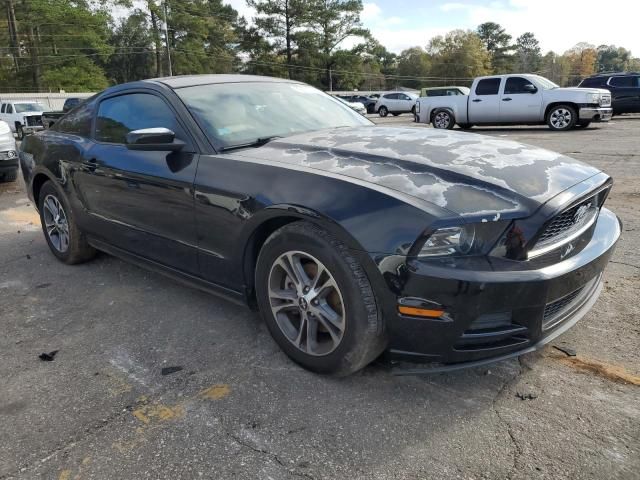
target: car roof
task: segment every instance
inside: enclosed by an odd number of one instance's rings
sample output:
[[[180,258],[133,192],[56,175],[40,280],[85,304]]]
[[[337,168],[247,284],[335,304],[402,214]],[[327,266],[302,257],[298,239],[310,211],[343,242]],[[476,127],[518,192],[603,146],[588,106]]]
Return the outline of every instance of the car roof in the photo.
[[[598,73],[585,78],[613,77],[618,76],[636,76],[640,75],[640,72],[601,72],[603,73]]]
[[[173,89],[200,85],[228,83],[253,83],[257,82],[266,83],[270,82],[289,83],[301,83],[299,82],[282,78],[252,75],[232,74],[203,74],[199,75],[187,75],[167,77],[155,78],[144,81],[149,82],[161,83]]]
[[[450,86],[431,87],[425,87],[422,89],[427,90],[445,89],[450,88],[459,88],[457,89],[464,88],[469,88],[467,87],[459,86],[455,86],[450,85]]]

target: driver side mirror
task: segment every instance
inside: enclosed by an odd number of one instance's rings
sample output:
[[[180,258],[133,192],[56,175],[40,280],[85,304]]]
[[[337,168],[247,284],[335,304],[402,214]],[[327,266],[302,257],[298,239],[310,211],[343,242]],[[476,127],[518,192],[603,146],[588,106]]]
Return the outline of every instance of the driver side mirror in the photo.
[[[528,93],[533,94],[537,93],[538,90],[537,87],[532,84],[525,84],[523,87],[524,91],[525,91]]]
[[[126,148],[130,150],[147,151],[179,151],[185,146],[184,142],[175,138],[175,133],[169,129],[162,127],[151,128],[135,130],[130,132],[126,135]]]

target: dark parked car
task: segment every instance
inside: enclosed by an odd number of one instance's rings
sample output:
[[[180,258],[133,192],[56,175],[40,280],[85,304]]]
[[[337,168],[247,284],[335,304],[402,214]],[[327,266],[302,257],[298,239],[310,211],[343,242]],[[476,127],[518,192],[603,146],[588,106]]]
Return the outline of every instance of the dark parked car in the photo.
[[[399,358],[446,363],[456,369],[535,350],[569,328],[591,308],[601,290],[603,273],[620,233],[618,217],[602,206],[613,183],[609,176],[588,165],[559,154],[487,136],[427,129],[375,127],[370,121],[310,86],[282,79],[234,75],[176,77],[137,82],[106,89],[63,118],[50,129],[24,139],[19,156],[28,192],[39,211],[44,234],[53,255],[69,265],[91,259],[99,249],[259,309],[274,339],[293,360],[314,371],[348,375],[387,350]]]
[[[45,128],[49,128],[65,114],[82,103],[85,100],[77,97],[70,97],[65,100],[62,111],[51,111],[43,112],[42,117],[42,122]]]
[[[362,95],[340,95],[340,99],[341,98],[349,102],[356,102],[360,103],[364,105],[368,113],[375,113],[375,106],[377,99],[375,98],[369,97]]]
[[[632,113],[640,113],[640,73],[634,72],[626,73],[616,73],[600,74],[584,79],[579,85],[579,87],[592,87],[608,89],[612,95],[612,102],[613,114]]]

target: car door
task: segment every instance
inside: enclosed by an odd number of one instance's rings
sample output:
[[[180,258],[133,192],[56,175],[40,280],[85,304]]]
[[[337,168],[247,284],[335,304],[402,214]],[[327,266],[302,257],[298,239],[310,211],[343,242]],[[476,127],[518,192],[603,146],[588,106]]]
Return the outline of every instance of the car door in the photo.
[[[395,112],[397,108],[397,102],[398,94],[394,93],[391,93],[383,95],[381,104],[382,103],[391,112]]]
[[[400,107],[402,112],[410,112],[415,104],[415,99],[414,99],[410,96],[406,94],[399,94],[400,98]]]
[[[542,117],[541,109],[542,103],[542,92],[529,80],[523,77],[514,76],[506,78],[502,91],[500,105],[500,118],[502,122],[519,123],[538,122]]]
[[[481,79],[477,82],[476,87],[470,94],[468,101],[468,123],[478,124],[485,123],[500,123],[500,95],[501,77],[493,77],[491,78],[485,78]]]
[[[614,106],[616,113],[628,113],[636,111],[636,105],[638,101],[638,78],[628,75],[623,76],[613,76],[608,81],[609,88],[612,92],[615,104]]]
[[[90,228],[93,233],[120,249],[189,273],[197,273],[197,237],[195,228],[193,186],[197,164],[194,144],[176,111],[160,94],[151,90],[138,90],[103,98],[98,101],[94,123],[93,145],[84,152],[82,164],[74,179],[85,208],[92,220]],[[175,132],[177,138],[187,144],[178,152],[129,150],[126,146],[126,135],[133,130],[165,127]]]

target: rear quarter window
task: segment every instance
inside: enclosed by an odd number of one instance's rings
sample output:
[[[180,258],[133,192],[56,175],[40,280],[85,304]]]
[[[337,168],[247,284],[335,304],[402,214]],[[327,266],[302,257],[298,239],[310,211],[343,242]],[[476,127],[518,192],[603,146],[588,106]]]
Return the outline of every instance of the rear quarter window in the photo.
[[[93,113],[93,104],[85,104],[83,105],[64,116],[53,125],[52,130],[63,133],[67,133],[88,138],[91,134],[91,129]]]
[[[611,77],[609,84],[616,87],[637,87],[638,85],[636,77],[628,76],[619,76],[615,77]]]

